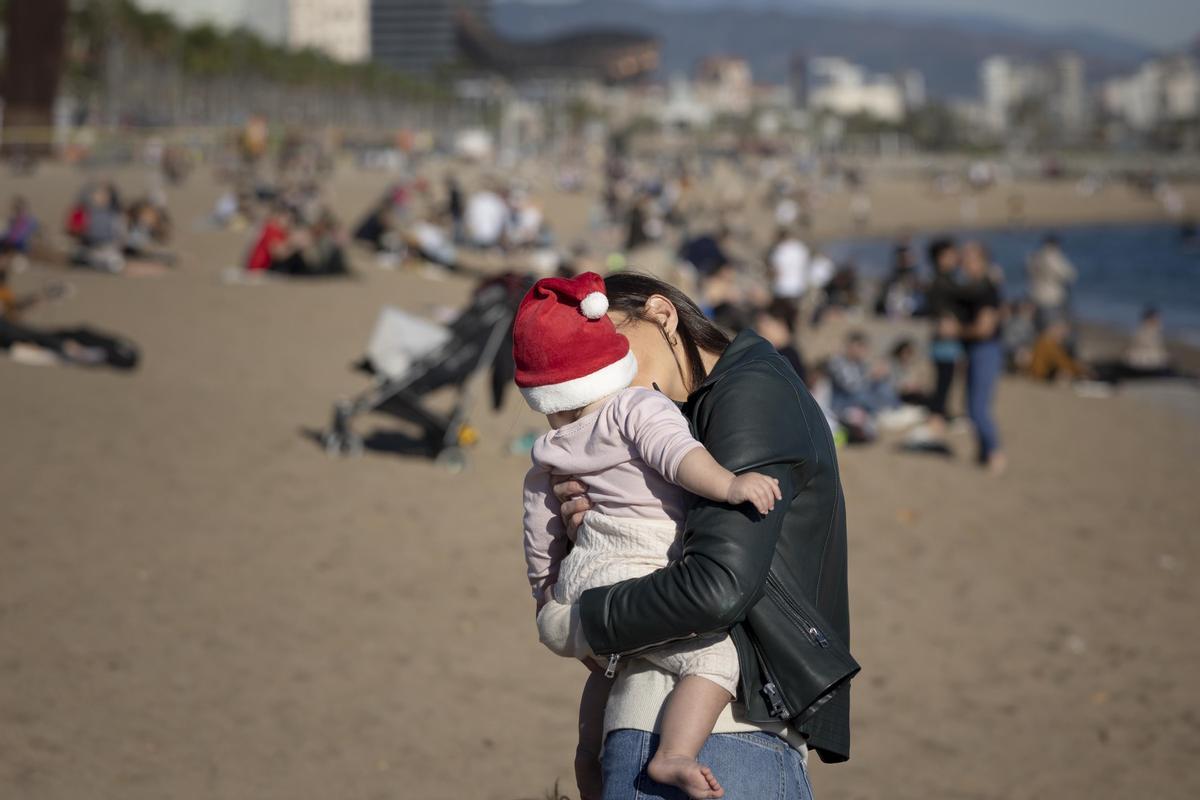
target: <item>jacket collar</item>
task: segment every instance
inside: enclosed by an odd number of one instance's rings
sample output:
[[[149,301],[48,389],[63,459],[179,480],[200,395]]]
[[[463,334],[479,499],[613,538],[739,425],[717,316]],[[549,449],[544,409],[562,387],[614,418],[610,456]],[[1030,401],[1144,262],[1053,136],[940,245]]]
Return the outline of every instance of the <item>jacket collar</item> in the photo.
[[[737,335],[721,356],[706,379],[692,394],[696,394],[707,389],[740,366],[776,352],[772,345],[752,330],[746,329],[737,334]]]

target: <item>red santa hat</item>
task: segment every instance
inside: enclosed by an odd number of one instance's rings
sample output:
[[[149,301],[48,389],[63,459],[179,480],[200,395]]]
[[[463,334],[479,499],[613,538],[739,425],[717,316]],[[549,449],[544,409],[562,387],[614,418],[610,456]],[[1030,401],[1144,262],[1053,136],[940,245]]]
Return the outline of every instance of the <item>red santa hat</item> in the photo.
[[[608,305],[603,279],[597,273],[589,272],[572,279],[552,277],[539,280],[524,298],[515,316],[514,331],[515,382],[533,410],[548,414],[580,408],[629,386],[637,371],[637,363],[626,338],[618,333],[606,314]]]

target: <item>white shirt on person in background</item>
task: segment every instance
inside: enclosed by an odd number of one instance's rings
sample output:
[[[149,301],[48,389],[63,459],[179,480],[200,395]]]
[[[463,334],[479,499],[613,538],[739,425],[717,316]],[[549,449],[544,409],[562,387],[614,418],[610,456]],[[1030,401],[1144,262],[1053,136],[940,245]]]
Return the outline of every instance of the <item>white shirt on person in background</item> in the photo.
[[[776,297],[799,298],[809,287],[810,251],[804,243],[795,238],[786,238],[779,242],[770,254],[770,263],[773,279],[773,292]]]
[[[479,191],[470,196],[465,211],[465,224],[468,236],[472,243],[479,246],[491,246],[499,243],[507,222],[509,213],[508,206],[498,194],[490,191]]]
[[[1075,268],[1059,248],[1043,246],[1033,253],[1027,266],[1030,298],[1039,306],[1045,308],[1057,308],[1065,304],[1067,297],[1067,287],[1076,280],[1077,274]]]

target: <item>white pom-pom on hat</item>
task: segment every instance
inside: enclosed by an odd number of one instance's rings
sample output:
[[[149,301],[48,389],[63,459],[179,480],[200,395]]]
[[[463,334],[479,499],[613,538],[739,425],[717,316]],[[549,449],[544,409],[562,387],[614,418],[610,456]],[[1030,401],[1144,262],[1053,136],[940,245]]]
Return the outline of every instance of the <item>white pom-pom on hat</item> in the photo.
[[[609,302],[607,297],[604,293],[598,292],[591,292],[584,297],[580,304],[580,310],[587,319],[595,320],[600,318],[605,315],[609,307]]]

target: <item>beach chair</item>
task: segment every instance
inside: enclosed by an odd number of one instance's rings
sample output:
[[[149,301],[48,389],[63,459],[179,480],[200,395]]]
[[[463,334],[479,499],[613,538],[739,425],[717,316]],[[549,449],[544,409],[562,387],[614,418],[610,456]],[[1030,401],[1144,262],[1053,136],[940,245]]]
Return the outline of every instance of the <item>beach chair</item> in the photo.
[[[499,409],[505,388],[511,380],[511,328],[517,305],[533,283],[532,277],[509,273],[483,281],[468,306],[445,327],[393,308],[383,310],[361,367],[373,375],[372,385],[357,396],[335,403],[330,426],[319,436],[323,446],[330,454],[353,455],[361,453],[366,442],[352,430],[352,422],[358,416],[374,412],[388,414],[416,425],[423,435],[418,438],[405,437],[409,452],[422,453],[455,472],[466,466],[465,446],[475,435],[467,423],[478,381],[472,379],[490,366],[493,374],[493,405]],[[446,388],[455,394],[448,410],[434,410],[428,401],[431,394]]]

